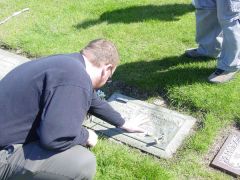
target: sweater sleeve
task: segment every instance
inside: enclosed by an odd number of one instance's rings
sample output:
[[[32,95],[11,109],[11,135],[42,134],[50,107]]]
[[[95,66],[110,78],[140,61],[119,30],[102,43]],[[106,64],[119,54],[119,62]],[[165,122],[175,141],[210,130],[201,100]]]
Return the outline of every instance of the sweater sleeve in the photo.
[[[89,112],[97,117],[102,119],[107,122],[117,127],[121,127],[125,122],[125,121],[120,114],[111,107],[106,101],[102,100],[97,96],[96,91],[93,91],[91,105]]]
[[[89,92],[85,89],[81,88],[77,86],[59,86],[49,91],[47,91],[46,98],[41,118],[40,127],[39,125],[38,133],[41,145],[46,148],[49,149],[61,151],[68,149],[77,144],[85,145],[88,138],[88,132],[82,125],[85,116],[89,108],[90,104],[89,98],[90,96]]]

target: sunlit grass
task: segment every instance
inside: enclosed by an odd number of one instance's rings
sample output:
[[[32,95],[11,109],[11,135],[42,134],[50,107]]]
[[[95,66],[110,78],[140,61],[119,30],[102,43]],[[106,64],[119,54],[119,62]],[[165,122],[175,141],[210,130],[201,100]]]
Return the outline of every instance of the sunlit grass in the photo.
[[[28,7],[30,11],[13,18],[6,23],[0,26],[0,43],[4,43],[15,49],[20,49],[26,53],[38,57],[56,53],[77,52],[90,40],[103,37],[111,40],[117,45],[121,58],[121,63],[114,76],[114,80],[121,80],[127,84],[135,86],[144,91],[148,91],[150,95],[149,99],[158,93],[166,95],[171,108],[188,113],[196,117],[199,121],[194,134],[188,138],[173,159],[167,160],[157,159],[133,149],[122,145],[117,145],[104,139],[94,148],[98,161],[98,168],[96,179],[226,179],[230,177],[208,167],[208,163],[203,161],[219,131],[235,121],[240,125],[240,101],[239,97],[240,87],[240,78],[224,85],[213,85],[206,82],[208,75],[212,73],[216,64],[215,59],[201,59],[196,61],[182,56],[185,49],[195,46],[194,38],[195,28],[194,8],[190,4],[190,0],[174,0],[170,1],[164,0],[113,1],[107,0],[99,1],[95,0],[83,1],[74,0],[70,1],[48,0],[41,1],[29,0],[16,1],[12,0],[0,0],[0,20],[15,12]]]

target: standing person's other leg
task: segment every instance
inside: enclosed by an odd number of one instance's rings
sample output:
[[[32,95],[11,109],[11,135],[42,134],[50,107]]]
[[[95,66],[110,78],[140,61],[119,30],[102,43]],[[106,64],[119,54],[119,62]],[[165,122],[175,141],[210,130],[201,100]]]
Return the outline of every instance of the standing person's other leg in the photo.
[[[8,168],[5,168],[5,177],[10,180],[24,180],[28,179],[39,180],[72,180],[89,179],[93,179],[96,171],[96,161],[95,157],[89,150],[82,146],[78,145],[71,148],[65,151],[61,152],[56,152],[47,150],[40,147],[38,143],[37,142],[29,144],[19,147],[17,147],[14,152],[9,154],[6,160],[8,164]]]
[[[205,57],[203,56],[210,57],[218,57],[220,54],[221,49],[222,37],[221,28],[217,18],[216,0],[195,0],[195,4],[196,10],[195,14],[196,16],[196,41],[198,45],[198,48],[190,49],[185,52],[185,56],[192,58]]]
[[[213,83],[223,83],[228,81],[232,79],[240,68],[240,0],[228,0],[224,1],[220,0],[217,0],[217,9],[219,22],[222,28],[223,32],[223,43],[222,48],[221,55],[218,60],[217,69],[213,74],[209,76],[209,81]]]

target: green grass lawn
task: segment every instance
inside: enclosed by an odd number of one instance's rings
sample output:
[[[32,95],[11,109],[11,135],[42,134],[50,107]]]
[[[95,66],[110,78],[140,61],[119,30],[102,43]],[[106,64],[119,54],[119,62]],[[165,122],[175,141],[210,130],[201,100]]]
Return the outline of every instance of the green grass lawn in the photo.
[[[240,88],[240,77],[229,83],[221,85],[213,85],[206,82],[207,78],[214,70],[216,63],[215,59],[206,59],[194,60],[186,58],[181,54],[188,48],[196,46],[194,39],[195,31],[195,24],[194,9],[190,4],[190,0],[140,0],[136,1],[128,0],[122,1],[100,0],[61,0],[45,0],[41,1],[31,0],[0,0],[0,19],[2,20],[16,11],[29,7],[31,10],[13,18],[4,24],[0,25],[0,44],[4,44],[14,49],[19,49],[32,57],[44,56],[56,53],[77,52],[91,40],[98,38],[106,38],[112,40],[118,47],[122,61],[114,76],[115,81],[120,80],[129,85],[137,87],[143,91],[149,92],[148,100],[160,95],[164,95],[170,103],[170,108],[190,114],[198,119],[194,134],[188,138],[172,159],[166,160],[156,158],[129,147],[111,142],[103,138],[93,150],[97,156],[98,168],[95,179],[226,179],[233,178],[209,167],[209,162],[206,158],[218,134],[232,124],[240,124],[240,100],[239,96]]]

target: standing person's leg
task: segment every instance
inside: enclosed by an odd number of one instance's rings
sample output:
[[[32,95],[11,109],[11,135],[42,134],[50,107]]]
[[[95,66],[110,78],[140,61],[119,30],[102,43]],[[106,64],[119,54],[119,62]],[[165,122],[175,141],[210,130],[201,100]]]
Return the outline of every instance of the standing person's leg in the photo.
[[[0,161],[0,179],[19,180],[34,179],[43,180],[43,179],[50,180],[48,179],[54,180],[93,179],[96,171],[96,161],[95,157],[89,150],[82,146],[78,145],[71,148],[65,151],[61,152],[57,152],[49,151],[40,147],[38,143],[32,143],[22,147],[21,145],[15,147],[13,152],[8,152],[3,150],[1,153],[5,154]]]
[[[218,19],[223,31],[223,42],[221,55],[218,60],[217,69],[210,77],[209,75],[209,81],[215,83],[221,83],[226,82],[232,79],[236,73],[240,68],[240,1],[238,0],[228,0],[224,1],[220,0],[217,0],[217,5]]]
[[[195,4],[196,10],[195,14],[196,16],[196,41],[198,45],[198,48],[188,50],[185,52],[186,56],[193,58],[202,57],[202,56],[213,57],[218,57],[220,54],[221,49],[222,37],[221,28],[217,18],[216,0],[195,0]]]

